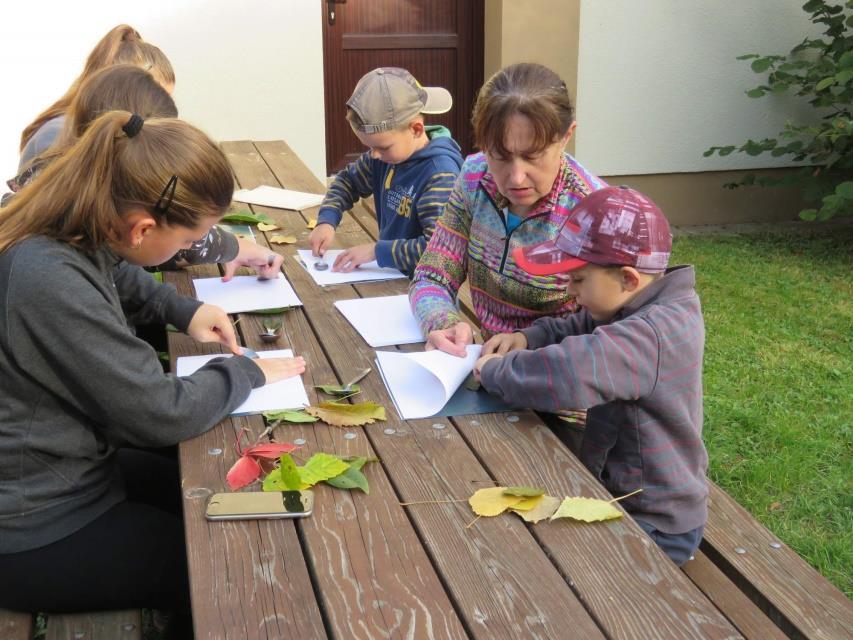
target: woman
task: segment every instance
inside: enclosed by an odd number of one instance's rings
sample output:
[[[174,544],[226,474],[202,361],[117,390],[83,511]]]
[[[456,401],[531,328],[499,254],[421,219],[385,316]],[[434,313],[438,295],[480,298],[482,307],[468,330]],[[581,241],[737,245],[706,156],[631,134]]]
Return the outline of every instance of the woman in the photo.
[[[527,327],[540,316],[569,314],[575,310],[574,302],[557,278],[532,276],[516,266],[511,254],[514,248],[551,239],[573,206],[585,195],[606,185],[563,150],[576,128],[573,108],[565,84],[554,72],[539,64],[523,63],[507,67],[494,75],[480,90],[473,114],[475,139],[482,152],[467,158],[444,212],[414,274],[409,294],[412,307],[427,340],[427,349],[438,349],[464,357],[465,346],[473,342],[473,331],[456,306],[457,291],[465,280],[469,281],[474,309],[485,338]]]
[[[78,611],[148,607],[188,612],[186,564],[176,463],[156,454],[126,447],[166,447],[205,432],[241,404],[253,388],[304,372],[302,358],[251,360],[240,355],[213,361],[188,378],[163,374],[156,354],[128,325],[153,321],[173,324],[199,341],[220,342],[235,354],[241,354],[231,322],[221,309],[178,295],[172,287],[155,282],[141,267],[161,263],[207,234],[229,205],[233,189],[232,171],[219,147],[196,128],[174,118],[144,120],[127,112],[111,111],[97,118],[71,148],[53,162],[0,213],[0,377],[4,380],[0,430],[0,607],[28,611]]]

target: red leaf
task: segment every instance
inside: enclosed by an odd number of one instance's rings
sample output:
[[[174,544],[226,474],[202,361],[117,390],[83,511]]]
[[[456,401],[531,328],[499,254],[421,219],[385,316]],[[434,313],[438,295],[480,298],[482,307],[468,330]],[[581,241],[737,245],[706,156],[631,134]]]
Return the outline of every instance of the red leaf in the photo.
[[[242,453],[243,456],[258,457],[272,459],[278,459],[281,455],[295,451],[298,447],[290,443],[270,443],[266,444],[260,444],[244,449]]]
[[[261,468],[257,461],[245,455],[239,458],[226,475],[226,480],[232,490],[237,490],[253,482],[258,479],[261,473]]]

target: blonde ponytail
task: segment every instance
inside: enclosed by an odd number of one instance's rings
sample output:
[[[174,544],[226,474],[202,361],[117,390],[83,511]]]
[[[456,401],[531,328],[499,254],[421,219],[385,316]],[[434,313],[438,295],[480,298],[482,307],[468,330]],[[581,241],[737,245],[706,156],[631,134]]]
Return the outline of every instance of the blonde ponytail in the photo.
[[[0,213],[0,253],[30,236],[43,235],[62,241],[89,252],[118,239],[120,216],[131,207],[141,207],[152,214],[160,224],[195,227],[204,216],[222,214],[229,204],[233,190],[233,175],[222,151],[201,131],[181,120],[169,118],[148,120],[132,139],[122,130],[132,115],[124,111],[111,111],[96,119],[77,142],[45,169],[36,181],[24,187]],[[175,192],[166,211],[155,210],[155,205],[174,175],[176,179]]]

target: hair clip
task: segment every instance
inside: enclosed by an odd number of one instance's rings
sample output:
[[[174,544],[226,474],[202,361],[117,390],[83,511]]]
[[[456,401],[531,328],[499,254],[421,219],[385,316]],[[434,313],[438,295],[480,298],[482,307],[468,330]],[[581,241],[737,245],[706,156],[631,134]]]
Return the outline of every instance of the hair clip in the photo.
[[[154,212],[164,215],[168,212],[173,200],[178,180],[178,175],[173,175],[167,183],[156,203],[153,208]]]

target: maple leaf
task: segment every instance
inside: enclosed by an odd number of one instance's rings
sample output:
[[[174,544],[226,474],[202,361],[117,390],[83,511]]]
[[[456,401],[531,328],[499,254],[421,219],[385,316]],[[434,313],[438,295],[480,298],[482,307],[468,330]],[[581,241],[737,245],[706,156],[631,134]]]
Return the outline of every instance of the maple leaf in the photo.
[[[309,415],[303,411],[289,410],[283,410],[279,411],[273,411],[263,412],[264,418],[271,422],[280,421],[284,421],[294,423],[312,423],[317,421],[316,417]]]
[[[351,403],[329,402],[322,402],[317,406],[309,406],[304,410],[309,414],[332,426],[359,426],[373,423],[377,420],[386,420],[385,407],[373,402]]]
[[[548,495],[538,497],[538,503],[532,508],[528,510],[517,510],[522,504],[521,502],[510,509],[526,521],[534,524],[544,519],[551,517],[561,503],[561,499]]]
[[[269,238],[270,243],[283,244],[291,244],[296,243],[297,239],[295,236],[275,235]]]
[[[338,457],[327,453],[317,452],[301,467],[297,467],[302,482],[310,486],[337,476],[341,474],[349,468],[350,464]]]
[[[524,498],[517,496],[510,496],[504,494],[505,487],[491,487],[478,490],[468,499],[469,504],[474,512],[479,516],[486,516],[490,517],[499,515],[511,507],[521,502]]]
[[[265,232],[272,231],[280,229],[280,227],[273,223],[269,224],[261,222],[257,226],[258,230]]]
[[[553,520],[566,517],[586,522],[594,522],[622,518],[622,512],[613,505],[610,501],[598,499],[578,497],[566,497],[562,502],[559,507],[550,519]]]
[[[258,458],[274,459],[291,452],[299,447],[289,443],[270,443],[257,445],[240,450],[238,442],[238,449],[240,457],[226,474],[226,481],[231,489],[235,491],[255,481],[260,477],[262,470],[258,462]]]
[[[504,489],[504,495],[524,497],[535,497],[545,495],[545,490],[536,487],[524,486],[512,486]]]

